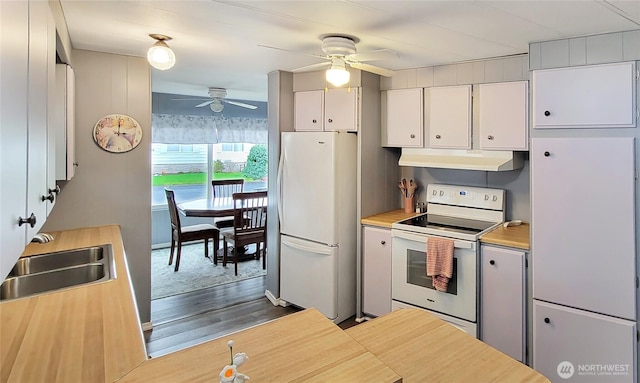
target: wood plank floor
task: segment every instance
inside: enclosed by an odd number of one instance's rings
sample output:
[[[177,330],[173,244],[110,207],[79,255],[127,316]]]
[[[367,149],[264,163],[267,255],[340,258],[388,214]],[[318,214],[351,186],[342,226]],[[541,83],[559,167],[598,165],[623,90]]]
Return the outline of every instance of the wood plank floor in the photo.
[[[286,307],[275,306],[264,296],[265,288],[265,276],[250,279],[159,299],[151,301],[151,318],[154,330],[144,332],[148,356],[156,357],[207,341],[299,311],[300,309],[292,306]],[[344,329],[356,324],[355,318],[340,323],[340,327]]]

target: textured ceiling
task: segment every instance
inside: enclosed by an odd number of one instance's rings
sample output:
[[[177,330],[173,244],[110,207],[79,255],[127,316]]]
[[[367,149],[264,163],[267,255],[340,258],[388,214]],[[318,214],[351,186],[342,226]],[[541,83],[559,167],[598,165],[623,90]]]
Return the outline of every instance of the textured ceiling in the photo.
[[[508,1],[362,1],[355,0],[313,1],[225,1],[203,0],[155,1],[114,1],[60,0],[74,48],[143,57],[154,41],[147,34],[160,33],[173,37],[169,44],[177,56],[177,63],[172,69],[165,71],[152,70],[153,92],[206,96],[208,87],[228,88],[228,99],[267,101],[267,74],[274,70],[290,70],[323,61],[310,54],[322,54],[320,36],[328,34],[343,34],[355,36],[361,41],[357,44],[358,53],[385,48],[397,52],[397,58],[370,63],[394,70],[405,69],[515,54],[527,53],[529,42],[640,29],[640,1],[591,0],[543,1],[512,0]]]

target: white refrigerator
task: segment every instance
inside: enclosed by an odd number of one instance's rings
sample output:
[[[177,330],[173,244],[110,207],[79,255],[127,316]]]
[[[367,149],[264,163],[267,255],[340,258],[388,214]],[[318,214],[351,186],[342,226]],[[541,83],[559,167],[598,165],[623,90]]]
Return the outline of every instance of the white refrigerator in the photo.
[[[278,208],[281,238],[280,249],[280,300],[284,303],[306,308],[315,307],[336,324],[356,314],[356,231],[358,226],[356,217],[357,137],[354,133],[340,132],[283,132],[281,139],[281,155],[278,171]]]

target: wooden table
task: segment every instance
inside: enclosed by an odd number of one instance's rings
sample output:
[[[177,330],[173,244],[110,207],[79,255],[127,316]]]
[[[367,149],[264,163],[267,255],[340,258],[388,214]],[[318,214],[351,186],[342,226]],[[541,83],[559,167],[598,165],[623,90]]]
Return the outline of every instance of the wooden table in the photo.
[[[187,217],[218,217],[233,216],[234,212],[234,208],[233,199],[229,197],[225,198],[211,198],[199,199],[181,203],[178,204],[177,207],[180,213]]]
[[[498,382],[513,383],[524,382],[533,383],[540,382],[549,383],[548,379],[538,372],[465,333],[423,310],[417,309],[401,309],[362,324],[349,328],[345,332],[365,347],[373,354],[402,377],[404,383],[441,382]]]
[[[189,201],[177,204],[178,211],[183,215],[187,217],[208,217],[212,218],[227,217],[233,217],[234,213],[234,200],[230,197],[226,197],[222,198],[206,198]],[[255,253],[247,253],[247,248],[239,248],[238,250],[245,255],[239,257],[239,261],[250,260],[256,258],[258,253],[258,248]],[[223,259],[223,249],[219,249],[216,255],[219,261]],[[266,197],[263,201],[263,206],[267,207],[267,200]]]
[[[227,340],[234,340],[234,353],[245,352],[249,358],[245,363],[238,367],[238,371],[249,376],[252,382],[402,382],[401,377],[369,352],[316,309],[309,309],[195,346],[147,361],[118,382],[219,382],[218,373],[231,361]]]

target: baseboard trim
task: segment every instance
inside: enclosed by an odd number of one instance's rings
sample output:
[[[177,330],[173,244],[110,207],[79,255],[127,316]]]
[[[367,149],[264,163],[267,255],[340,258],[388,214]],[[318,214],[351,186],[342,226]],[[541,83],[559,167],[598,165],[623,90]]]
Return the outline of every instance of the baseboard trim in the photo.
[[[171,244],[170,242],[166,242],[168,243],[164,243],[152,244],[151,249],[154,250],[166,248],[170,248]]]
[[[281,304],[281,300],[273,295],[273,293],[268,290],[265,290],[265,295],[270,302],[275,306],[280,306]]]
[[[142,323],[142,328],[143,332],[149,331],[153,329],[153,325],[151,321],[147,322]]]

